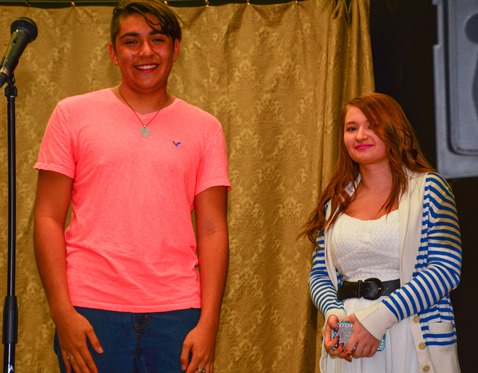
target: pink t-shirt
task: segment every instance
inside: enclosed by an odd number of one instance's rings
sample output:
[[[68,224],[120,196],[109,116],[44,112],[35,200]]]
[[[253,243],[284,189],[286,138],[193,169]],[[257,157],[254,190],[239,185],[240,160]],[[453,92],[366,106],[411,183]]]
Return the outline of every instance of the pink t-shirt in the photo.
[[[65,233],[67,256],[67,272],[71,301],[77,306],[126,312],[156,312],[201,307],[201,302],[196,242],[191,216],[195,196],[209,187],[218,186],[230,187],[224,136],[220,123],[210,114],[177,98],[171,105],[163,109],[149,125],[150,135],[145,139],[139,131],[142,126],[130,108],[119,101],[109,88],[65,99],[57,105],[48,123],[35,168],[58,172],[73,178],[71,222]],[[143,122],[148,122],[156,113],[140,115]]]

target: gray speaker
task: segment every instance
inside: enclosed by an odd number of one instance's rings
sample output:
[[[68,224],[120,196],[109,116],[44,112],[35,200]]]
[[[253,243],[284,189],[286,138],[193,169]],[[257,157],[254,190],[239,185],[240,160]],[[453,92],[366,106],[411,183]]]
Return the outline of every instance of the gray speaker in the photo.
[[[461,178],[478,176],[478,0],[434,0],[437,10],[438,43],[434,47],[435,115],[436,113],[437,165],[438,170],[445,178]]]

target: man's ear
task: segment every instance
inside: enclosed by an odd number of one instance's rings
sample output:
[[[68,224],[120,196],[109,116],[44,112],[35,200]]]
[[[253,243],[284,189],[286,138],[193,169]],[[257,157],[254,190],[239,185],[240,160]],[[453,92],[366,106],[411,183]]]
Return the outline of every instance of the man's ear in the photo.
[[[117,56],[116,54],[114,45],[110,42],[108,47],[110,58],[115,65],[118,65],[118,61]]]
[[[177,39],[174,40],[173,51],[173,61],[176,62],[179,56],[180,52],[180,41]]]

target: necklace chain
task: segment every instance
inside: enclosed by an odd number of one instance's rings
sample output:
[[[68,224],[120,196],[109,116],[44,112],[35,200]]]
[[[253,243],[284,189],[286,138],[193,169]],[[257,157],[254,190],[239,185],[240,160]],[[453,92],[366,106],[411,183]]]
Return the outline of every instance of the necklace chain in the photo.
[[[127,105],[133,112],[134,114],[142,125],[141,133],[142,133],[144,137],[147,137],[149,133],[149,129],[147,126],[156,118],[159,113],[163,108],[169,96],[166,92],[166,94],[164,99],[162,103],[157,111],[154,115],[153,118],[146,123],[144,123],[134,109],[130,104],[125,98],[122,93],[121,88],[121,84],[118,88],[119,94],[120,96]]]

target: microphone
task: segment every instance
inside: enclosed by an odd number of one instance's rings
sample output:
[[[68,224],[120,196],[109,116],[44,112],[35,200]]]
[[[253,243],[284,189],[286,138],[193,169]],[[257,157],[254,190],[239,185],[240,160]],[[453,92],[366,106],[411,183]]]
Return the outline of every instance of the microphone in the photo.
[[[0,87],[2,87],[7,80],[12,76],[13,72],[17,65],[20,57],[27,45],[31,42],[36,39],[38,32],[35,22],[29,18],[25,17],[21,17],[12,22],[10,30],[11,32],[11,36],[10,43],[0,68]]]

